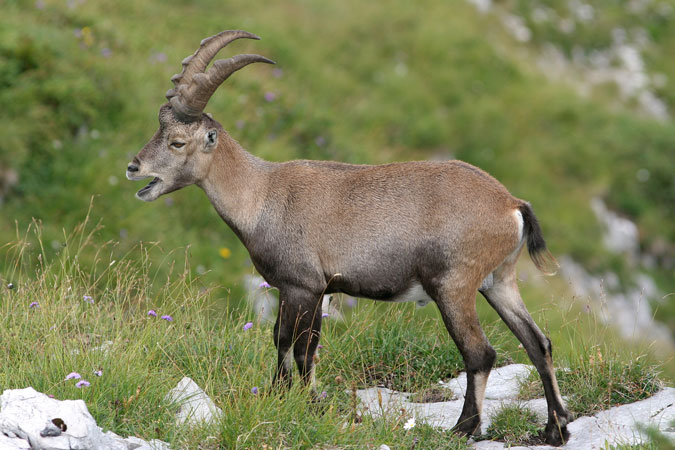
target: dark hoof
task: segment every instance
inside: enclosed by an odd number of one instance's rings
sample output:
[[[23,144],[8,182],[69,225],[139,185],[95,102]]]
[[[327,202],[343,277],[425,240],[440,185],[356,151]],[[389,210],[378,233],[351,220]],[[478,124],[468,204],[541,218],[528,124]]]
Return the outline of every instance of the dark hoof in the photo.
[[[548,423],[544,431],[544,439],[547,444],[554,446],[559,446],[563,445],[568,442],[570,434],[567,429],[566,425],[561,425],[554,423]]]
[[[457,423],[452,429],[453,432],[461,436],[470,437],[480,432],[480,426],[481,422],[479,417],[474,416],[474,417],[465,420],[460,418]]]

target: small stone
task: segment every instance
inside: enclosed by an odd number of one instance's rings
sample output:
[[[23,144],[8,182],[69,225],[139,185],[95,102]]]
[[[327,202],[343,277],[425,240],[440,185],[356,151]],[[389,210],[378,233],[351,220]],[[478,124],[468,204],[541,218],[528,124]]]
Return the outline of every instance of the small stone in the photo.
[[[184,377],[178,384],[178,385],[167,394],[166,400],[180,405],[176,418],[176,423],[181,424],[185,423],[192,425],[204,422],[208,423],[217,420],[218,417],[222,415],[222,410],[218,408],[203,390],[189,377]]]

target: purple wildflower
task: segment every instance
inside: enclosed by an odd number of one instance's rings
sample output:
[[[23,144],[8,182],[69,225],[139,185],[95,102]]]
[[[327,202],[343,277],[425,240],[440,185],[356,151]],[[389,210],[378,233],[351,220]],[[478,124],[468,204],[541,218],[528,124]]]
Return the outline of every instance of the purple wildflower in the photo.
[[[75,372],[70,372],[66,377],[64,381],[66,380],[75,379],[80,379],[81,377],[81,375],[79,373]]]
[[[88,295],[84,295],[83,298],[84,301],[91,304],[94,304],[94,301],[92,297]]]
[[[251,322],[247,322],[243,327],[243,329],[244,331],[249,329],[253,327],[253,323]]]
[[[329,315],[328,313],[322,313],[322,318],[326,318],[330,316]]]
[[[173,318],[169,315],[164,315],[160,317],[162,318],[160,319],[163,319],[167,321],[172,322],[173,320]]]
[[[32,301],[34,302],[30,303],[29,308],[35,308],[39,307],[39,303],[36,301]]]
[[[86,387],[90,386],[90,382],[87,382],[89,381],[83,379],[76,383],[76,387],[79,388]]]
[[[102,370],[98,370],[93,372],[96,376],[101,377],[103,373]]]
[[[264,281],[259,284],[259,288],[263,288],[267,289],[273,287],[270,284],[265,281]]]
[[[166,62],[167,58],[166,54],[163,52],[157,52],[152,54],[151,53],[150,60],[151,62],[162,63]]]
[[[101,55],[105,58],[109,58],[112,54],[111,48],[105,47],[101,49]]]
[[[277,94],[269,91],[265,93],[264,96],[265,101],[269,102],[273,102],[277,98]]]
[[[258,389],[257,387],[253,387],[251,390],[251,393],[255,395],[259,394],[258,393]]]
[[[324,346],[320,344],[318,344],[317,347],[317,349],[321,349],[325,347]]]
[[[327,397],[327,393],[326,391],[322,391],[320,395],[320,399],[325,399]]]
[[[320,147],[323,147],[326,143],[326,139],[322,136],[318,136],[315,140],[316,145]]]
[[[152,310],[149,310],[147,314],[148,316],[157,317],[157,315],[156,311],[155,311],[151,309]]]

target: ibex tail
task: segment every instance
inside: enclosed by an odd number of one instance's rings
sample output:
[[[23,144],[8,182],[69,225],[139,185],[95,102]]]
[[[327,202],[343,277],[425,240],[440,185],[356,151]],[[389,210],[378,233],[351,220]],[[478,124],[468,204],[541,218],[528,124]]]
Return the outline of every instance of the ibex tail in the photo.
[[[519,208],[523,218],[524,224],[523,234],[527,239],[527,246],[529,255],[537,268],[547,275],[554,275],[559,267],[557,260],[553,256],[547,248],[539,223],[529,203],[525,202]]]

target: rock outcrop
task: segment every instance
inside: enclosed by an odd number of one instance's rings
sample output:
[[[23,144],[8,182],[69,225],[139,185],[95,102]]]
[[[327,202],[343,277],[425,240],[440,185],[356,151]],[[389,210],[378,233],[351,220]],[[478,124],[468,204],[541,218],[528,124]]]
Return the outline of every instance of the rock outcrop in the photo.
[[[123,438],[111,432],[104,433],[93,418],[82,400],[60,400],[54,399],[29,387],[24,389],[5,390],[0,398],[0,450],[25,450],[30,449],[53,450],[170,450],[167,443],[157,440],[148,442],[135,437]]]
[[[637,444],[647,440],[641,430],[645,426],[657,427],[664,434],[675,439],[675,430],[672,425],[675,420],[675,388],[666,388],[650,398],[635,403],[614,407],[591,416],[581,417],[567,425],[571,435],[570,441],[562,448],[573,450],[605,449],[607,444]],[[414,403],[409,400],[411,394],[398,392],[383,388],[369,388],[357,392],[365,411],[375,417],[380,417],[384,414],[399,414],[402,408],[417,419],[435,427],[446,429],[452,428],[459,417],[462,409],[466,387],[466,374],[462,373],[459,377],[441,385],[453,391],[456,400],[432,403]],[[547,411],[545,398],[522,401],[516,400],[521,380],[527,377],[532,368],[526,365],[516,364],[494,369],[490,374],[486,389],[486,397],[483,404],[483,419],[480,432],[485,433],[490,423],[491,418],[504,404],[517,403],[527,407],[536,413],[545,423]],[[475,442],[473,447],[483,450],[494,450],[507,448],[504,443],[484,440]],[[525,447],[511,446],[510,449],[554,449],[555,447],[543,445]]]

